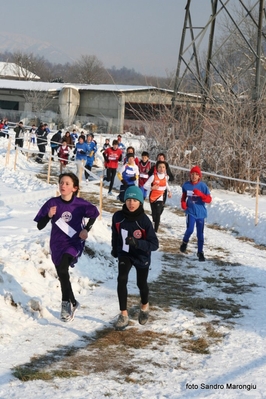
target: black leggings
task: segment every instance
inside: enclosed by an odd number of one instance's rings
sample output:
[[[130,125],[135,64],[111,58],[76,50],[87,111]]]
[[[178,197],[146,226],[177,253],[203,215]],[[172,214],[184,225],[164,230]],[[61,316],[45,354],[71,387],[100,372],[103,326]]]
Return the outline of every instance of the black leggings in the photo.
[[[157,232],[159,227],[161,214],[163,213],[164,207],[164,202],[162,201],[157,201],[150,204],[152,213],[152,217],[154,224],[154,228],[155,232]]]
[[[114,182],[116,174],[116,169],[114,168],[107,168],[107,181],[110,182],[109,187],[109,192],[111,192],[113,187]]]
[[[85,165],[85,167],[87,170],[84,170],[85,178],[85,179],[89,179],[90,175],[87,171],[88,169],[90,172],[92,168],[93,167],[89,165]]]
[[[61,286],[62,297],[62,301],[66,301],[70,302],[74,305],[76,304],[76,300],[73,293],[72,288],[70,281],[69,270],[69,266],[73,258],[72,256],[68,254],[64,254],[62,257],[60,264],[56,268],[59,279]]]
[[[120,311],[127,310],[127,297],[128,293],[127,288],[128,277],[132,264],[130,259],[126,257],[122,257],[119,259],[118,268],[117,289],[118,297],[119,301]],[[144,268],[136,268],[137,278],[137,285],[140,291],[141,303],[144,305],[148,303],[149,290],[147,282],[148,275],[149,271],[149,266]]]

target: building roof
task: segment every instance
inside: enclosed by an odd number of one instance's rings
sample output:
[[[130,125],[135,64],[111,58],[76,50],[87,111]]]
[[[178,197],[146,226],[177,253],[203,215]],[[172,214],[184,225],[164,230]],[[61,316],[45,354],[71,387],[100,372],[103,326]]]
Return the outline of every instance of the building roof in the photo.
[[[123,92],[140,91],[155,90],[159,90],[167,92],[173,92],[170,90],[160,89],[156,87],[152,86],[117,85],[113,84],[86,84],[64,83],[49,82],[33,81],[29,80],[25,81],[20,80],[16,80],[0,79],[0,89],[18,90],[37,91],[60,91],[64,88],[71,87],[75,88],[78,90],[103,91],[114,92]]]
[[[151,91],[153,90],[159,92],[159,91],[170,94],[174,94],[174,91],[153,86],[129,85],[101,84],[87,84],[65,83],[50,82],[34,81],[29,80],[25,81],[21,80],[16,80],[0,79],[0,89],[28,91],[59,92],[63,89],[69,87],[75,88],[79,91],[91,91],[121,93],[125,93],[145,91]],[[181,92],[177,92],[180,97],[188,98],[196,100],[200,100],[201,96],[197,94]]]
[[[31,72],[26,69],[21,67],[18,65],[14,63],[4,62],[0,62],[0,78],[24,78],[38,80],[40,79],[40,77]]]

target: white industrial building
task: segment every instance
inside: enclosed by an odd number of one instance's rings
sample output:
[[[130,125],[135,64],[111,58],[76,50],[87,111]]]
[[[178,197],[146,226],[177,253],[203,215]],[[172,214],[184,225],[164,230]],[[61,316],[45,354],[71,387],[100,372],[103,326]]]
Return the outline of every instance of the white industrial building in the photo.
[[[55,123],[61,120],[66,127],[73,123],[80,124],[91,122],[97,125],[104,125],[108,131],[111,129],[115,132],[123,132],[124,121],[128,113],[133,119],[134,109],[139,110],[140,104],[142,107],[164,105],[170,107],[173,93],[171,91],[149,86],[104,85],[95,85],[52,83],[36,81],[20,81],[16,80],[0,79],[0,112],[3,118],[8,111],[18,112],[18,119],[24,118],[33,119],[37,117],[45,118],[48,123]]]
[[[96,125],[100,130],[116,133],[123,133],[126,120],[137,121],[145,114],[171,107],[173,91],[149,86],[110,85],[106,84],[76,84],[41,82],[37,76],[12,63],[0,63],[0,118],[7,118],[14,122],[22,119],[26,124],[37,123],[42,120],[49,124],[52,128],[57,126],[64,127],[74,124],[79,127],[88,124]],[[179,92],[178,101],[181,105],[185,103],[197,104],[198,96]]]

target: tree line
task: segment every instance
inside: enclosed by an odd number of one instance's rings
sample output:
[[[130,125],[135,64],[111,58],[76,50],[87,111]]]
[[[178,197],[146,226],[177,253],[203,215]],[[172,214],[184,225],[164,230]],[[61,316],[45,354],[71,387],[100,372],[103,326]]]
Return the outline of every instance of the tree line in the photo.
[[[137,72],[133,68],[129,69],[125,67],[119,68],[113,67],[109,69],[104,67],[103,63],[94,55],[83,55],[76,61],[72,63],[52,63],[43,57],[30,53],[24,53],[20,51],[0,53],[0,61],[14,63],[18,66],[26,70],[20,73],[22,80],[30,80],[30,73],[34,73],[35,75],[39,76],[41,81],[46,82],[76,83],[85,84],[111,84],[134,85],[146,85],[170,89],[173,88],[173,73],[166,78],[153,76],[145,76]]]

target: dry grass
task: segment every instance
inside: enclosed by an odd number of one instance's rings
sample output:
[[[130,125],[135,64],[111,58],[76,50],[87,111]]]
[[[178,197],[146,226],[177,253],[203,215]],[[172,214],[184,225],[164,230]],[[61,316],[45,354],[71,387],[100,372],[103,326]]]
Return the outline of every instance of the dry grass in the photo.
[[[161,351],[161,347],[167,344],[168,338],[167,334],[162,334],[149,330],[141,331],[136,328],[129,328],[124,331],[117,331],[112,328],[108,328],[97,331],[93,337],[83,337],[87,344],[82,348],[62,348],[56,351],[40,357],[32,359],[30,363],[17,367],[13,370],[13,374],[18,378],[24,381],[39,379],[48,380],[55,377],[66,378],[93,373],[107,373],[111,370],[116,370],[117,374],[117,379],[132,383],[133,379],[129,376],[133,373],[139,376],[139,383],[144,383],[140,370],[140,363],[139,359],[135,357],[135,350],[140,350],[149,347],[154,351]],[[135,382],[137,377],[134,377]]]
[[[228,229],[221,226],[217,224],[208,224],[208,226],[207,224],[208,228],[219,231],[228,231]]]
[[[64,370],[54,370],[53,372],[49,371],[39,371],[38,369],[26,368],[25,368],[18,367],[14,369],[13,375],[17,378],[24,382],[35,380],[40,380],[47,381],[52,380],[55,378],[71,378],[76,377],[81,374],[74,371]]]
[[[138,352],[147,348],[152,349],[152,363],[155,368],[168,368],[168,364],[165,364],[159,361],[161,352],[166,350],[168,344],[170,343],[178,350],[172,353],[172,358],[177,368],[181,368],[177,356],[179,348],[196,354],[205,355],[210,353],[210,347],[218,343],[223,339],[223,335],[215,330],[214,326],[210,323],[202,323],[203,329],[201,337],[195,337],[194,331],[188,330],[184,331],[183,335],[160,333],[150,330],[140,330],[134,327],[121,331],[117,331],[110,327],[98,331],[92,336],[88,337],[84,337],[85,344],[82,348],[70,347],[63,347],[44,356],[32,358],[30,363],[17,367],[13,370],[13,374],[22,381],[37,380],[35,379],[49,380],[56,377],[65,378],[88,375],[92,373],[99,373],[104,374],[110,372],[110,370],[115,370],[116,374],[111,377],[122,382],[143,384],[147,382],[152,382],[152,375],[143,377],[142,371],[146,364],[151,364],[151,359],[148,358],[146,353],[146,361],[141,356],[141,362],[138,356]],[[155,356],[156,352],[158,353],[158,362]]]
[[[266,245],[260,244],[261,245],[257,244],[255,245],[254,246],[254,247],[260,250],[266,250]]]

